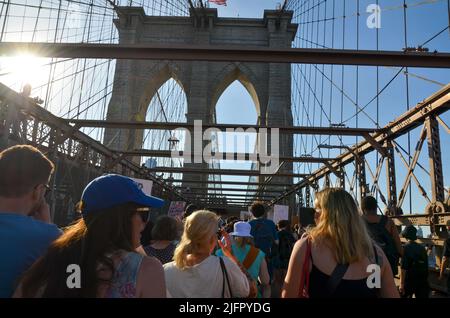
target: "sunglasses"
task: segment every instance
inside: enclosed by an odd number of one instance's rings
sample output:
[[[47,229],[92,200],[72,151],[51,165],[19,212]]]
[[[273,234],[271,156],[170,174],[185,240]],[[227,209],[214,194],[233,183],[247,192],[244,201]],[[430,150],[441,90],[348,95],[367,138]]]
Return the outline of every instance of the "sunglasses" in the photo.
[[[141,207],[134,210],[139,214],[139,215],[144,223],[147,223],[149,218],[150,210],[148,207]]]

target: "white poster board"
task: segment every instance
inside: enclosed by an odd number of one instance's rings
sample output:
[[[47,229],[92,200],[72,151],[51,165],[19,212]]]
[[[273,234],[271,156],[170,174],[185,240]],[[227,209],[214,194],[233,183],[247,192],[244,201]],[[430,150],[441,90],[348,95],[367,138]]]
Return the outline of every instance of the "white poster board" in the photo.
[[[289,206],[285,205],[274,205],[273,220],[276,225],[280,220],[288,220],[289,218]]]
[[[141,187],[142,191],[147,195],[151,195],[152,191],[153,181],[144,179],[132,178],[131,179],[138,183],[139,187]]]
[[[274,211],[272,206],[267,212],[266,218],[270,220],[273,220],[274,215]]]
[[[168,216],[173,217],[181,221],[184,211],[186,203],[187,202],[181,201],[172,201],[169,208],[168,212]]]

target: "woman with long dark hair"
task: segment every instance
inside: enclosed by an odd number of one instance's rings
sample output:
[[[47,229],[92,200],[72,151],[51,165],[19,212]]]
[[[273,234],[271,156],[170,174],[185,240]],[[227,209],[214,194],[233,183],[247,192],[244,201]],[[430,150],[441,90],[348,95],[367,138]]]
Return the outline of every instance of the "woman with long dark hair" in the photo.
[[[132,179],[118,175],[107,175],[98,178],[89,183],[83,193],[79,207],[82,217],[64,231],[63,235],[50,246],[46,254],[37,261],[25,274],[16,292],[14,297],[101,297],[116,298],[139,297],[166,297],[163,267],[160,262],[154,258],[141,255],[135,251],[140,245],[140,233],[143,229],[148,216],[149,207],[161,207],[164,202],[160,199],[145,195]],[[76,286],[76,277],[69,277],[72,273],[67,269],[80,268],[79,286]],[[75,287],[69,286],[68,281],[73,278]]]

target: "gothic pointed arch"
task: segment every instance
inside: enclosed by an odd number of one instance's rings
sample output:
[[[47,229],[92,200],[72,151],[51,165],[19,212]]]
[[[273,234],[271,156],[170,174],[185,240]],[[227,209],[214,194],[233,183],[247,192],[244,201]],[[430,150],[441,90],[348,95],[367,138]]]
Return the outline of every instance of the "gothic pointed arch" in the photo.
[[[214,112],[217,103],[220,97],[227,88],[236,80],[240,82],[245,88],[251,97],[255,105],[258,117],[260,117],[262,112],[261,97],[261,92],[263,90],[259,86],[257,78],[251,70],[242,63],[229,63],[216,76],[212,83],[211,98],[211,112]]]

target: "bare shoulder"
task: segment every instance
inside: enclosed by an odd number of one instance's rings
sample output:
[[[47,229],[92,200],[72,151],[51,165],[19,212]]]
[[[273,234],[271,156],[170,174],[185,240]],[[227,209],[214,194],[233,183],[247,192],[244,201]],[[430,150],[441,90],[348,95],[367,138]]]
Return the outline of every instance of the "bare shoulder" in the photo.
[[[149,256],[144,256],[141,263],[141,271],[148,271],[155,272],[155,271],[159,272],[163,272],[163,266],[162,264],[157,258]]]
[[[139,278],[143,280],[144,281],[150,280],[150,281],[154,280],[158,280],[162,278],[164,278],[164,270],[163,266],[159,260],[153,257],[152,257],[147,256],[142,259],[141,265],[139,271]]]
[[[306,252],[307,245],[310,238],[308,236],[304,235],[301,239],[296,242],[293,248],[293,255],[297,256],[304,255]]]
[[[142,259],[141,266],[139,272],[139,279],[137,283],[137,288],[140,292],[141,297],[165,297],[165,285],[164,270],[162,265],[160,261],[153,257],[146,256]]]
[[[295,244],[296,247],[297,245],[297,248],[306,248],[308,241],[308,240],[312,240],[311,239],[308,235],[304,234]]]

